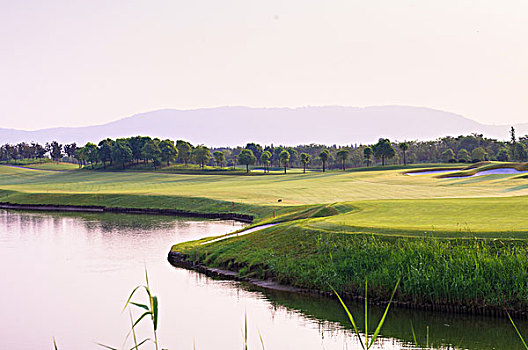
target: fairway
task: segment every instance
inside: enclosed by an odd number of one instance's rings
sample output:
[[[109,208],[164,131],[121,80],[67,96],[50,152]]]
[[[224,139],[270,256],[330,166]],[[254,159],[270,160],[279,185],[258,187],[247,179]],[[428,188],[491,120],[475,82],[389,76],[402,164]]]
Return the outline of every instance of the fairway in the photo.
[[[368,232],[397,235],[436,236],[454,238],[477,237],[500,238],[528,238],[528,224],[526,210],[528,206],[528,197],[504,197],[502,198],[470,198],[448,199],[402,200],[368,201],[352,202],[347,204],[353,205],[355,209],[347,213],[320,219],[314,219],[305,225],[310,228],[334,232]]]
[[[333,172],[323,173],[317,172],[301,174],[255,176],[225,175],[189,175],[148,172],[109,172],[81,170],[55,172],[31,170],[4,166],[0,166],[0,189],[34,193],[76,193],[109,194],[162,195],[202,197],[218,200],[231,201],[260,205],[276,205],[278,198],[282,199],[282,205],[318,204],[351,201],[395,199],[460,198],[483,197],[500,197],[528,195],[528,181],[515,175],[492,175],[473,178],[451,178],[439,179],[432,175],[412,176],[403,175],[403,170]]]

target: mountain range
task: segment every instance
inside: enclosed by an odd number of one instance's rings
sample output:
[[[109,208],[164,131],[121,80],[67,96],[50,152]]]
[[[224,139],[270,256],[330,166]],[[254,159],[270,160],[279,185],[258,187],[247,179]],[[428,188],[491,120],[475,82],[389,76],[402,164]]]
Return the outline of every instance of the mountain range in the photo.
[[[455,136],[476,133],[483,134],[487,137],[508,140],[511,125],[486,125],[456,114],[428,108],[404,106],[377,106],[360,108],[335,106],[323,106],[321,107],[278,108],[222,107],[187,110],[165,109],[138,114],[105,124],[82,127],[62,127],[29,131],[10,129],[0,129],[0,143],[11,143],[35,141],[41,143],[57,140],[62,143],[75,142],[82,145],[89,141],[96,142],[107,137],[114,138],[141,135],[163,138],[187,140],[194,144],[204,144],[210,146],[227,146],[244,145],[249,142],[256,142],[262,144],[293,145],[314,143],[332,145],[346,145],[374,143],[381,137],[397,140],[430,140],[445,136]],[[518,136],[528,134],[528,123],[514,125]]]

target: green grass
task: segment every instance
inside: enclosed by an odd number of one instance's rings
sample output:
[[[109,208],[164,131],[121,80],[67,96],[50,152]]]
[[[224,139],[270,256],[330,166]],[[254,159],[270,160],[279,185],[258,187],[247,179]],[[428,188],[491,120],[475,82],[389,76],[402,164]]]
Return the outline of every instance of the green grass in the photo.
[[[6,162],[1,162],[0,164],[5,165],[17,167],[22,167],[30,169],[43,170],[54,170],[58,171],[71,170],[75,170],[80,167],[76,164],[69,163],[63,162],[55,162],[49,159],[45,158],[36,160],[32,159],[26,159],[14,161]]]
[[[439,179],[432,175],[413,176],[405,176],[401,169],[380,171],[334,171],[326,173],[316,172],[300,174],[257,176],[168,174],[159,172],[125,172],[73,171],[56,173],[34,171],[9,167],[0,167],[0,188],[24,192],[114,194],[162,195],[211,198],[216,200],[242,202],[258,205],[276,205],[278,199],[282,199],[281,205],[323,204],[367,200],[444,198],[499,197],[527,195],[526,181],[513,175],[484,176],[470,180],[461,178]]]
[[[314,220],[306,224],[307,227],[334,232],[370,232],[401,235],[434,236],[454,238],[473,237],[506,238],[528,238],[528,223],[525,219],[528,206],[528,199],[524,197],[499,197],[495,198],[466,198],[444,199],[399,200],[349,202],[354,209],[346,213],[322,219]]]
[[[451,239],[413,238],[379,235],[330,233],[307,228],[304,224],[310,220],[286,223],[247,235],[204,245],[189,242],[178,245],[173,248],[187,255],[190,259],[210,265],[238,270],[240,274],[260,278],[273,278],[280,282],[303,288],[331,291],[330,285],[340,293],[349,293],[353,295],[364,295],[363,286],[366,278],[369,282],[369,298],[376,300],[388,300],[395,283],[401,276],[401,282],[396,298],[400,302],[477,307],[487,306],[499,308],[522,309],[528,307],[528,248],[524,241],[473,239]]]
[[[215,212],[230,212],[253,215],[257,224],[283,221],[287,222],[260,232],[203,245],[204,240],[176,245],[174,249],[206,264],[238,269],[240,274],[258,277],[272,277],[281,282],[297,286],[327,290],[329,283],[340,292],[361,294],[361,285],[367,276],[369,283],[369,296],[380,299],[387,298],[399,275],[403,278],[396,300],[423,303],[448,303],[467,306],[528,307],[528,227],[524,214],[528,205],[528,184],[523,177],[516,175],[491,175],[468,178],[442,178],[432,175],[408,176],[403,174],[409,169],[419,170],[419,166],[359,169],[341,171],[276,174],[264,176],[240,176],[236,174],[178,174],[161,171],[104,171],[78,170],[55,172],[0,166],[0,200],[18,203],[97,205],[143,208],[167,208],[206,213]],[[492,167],[524,167],[520,164],[481,163],[463,171],[475,171]],[[438,164],[437,169],[448,165]]]

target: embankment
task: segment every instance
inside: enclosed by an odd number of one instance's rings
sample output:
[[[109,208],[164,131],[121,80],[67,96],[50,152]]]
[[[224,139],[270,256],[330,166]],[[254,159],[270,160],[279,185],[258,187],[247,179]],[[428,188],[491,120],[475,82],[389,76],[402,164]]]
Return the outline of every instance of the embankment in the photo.
[[[216,219],[231,220],[235,220],[248,223],[253,223],[254,217],[249,215],[234,213],[203,213],[183,210],[171,209],[143,208],[130,208],[116,207],[94,206],[66,205],[36,204],[22,204],[6,202],[0,202],[0,209],[35,211],[76,212],[114,213],[138,214],[157,215],[184,216]]]
[[[524,241],[512,240],[418,238],[318,231],[304,227],[302,221],[285,223],[243,236],[202,245],[205,240],[184,243],[174,246],[169,258],[172,264],[215,275],[249,281],[271,281],[271,285],[282,285],[311,293],[331,295],[333,287],[343,296],[353,299],[361,299],[364,295],[364,282],[368,279],[370,302],[383,304],[387,301],[397,280],[401,279],[394,305],[411,308],[450,312],[502,316],[505,309],[518,318],[528,318],[528,247]]]

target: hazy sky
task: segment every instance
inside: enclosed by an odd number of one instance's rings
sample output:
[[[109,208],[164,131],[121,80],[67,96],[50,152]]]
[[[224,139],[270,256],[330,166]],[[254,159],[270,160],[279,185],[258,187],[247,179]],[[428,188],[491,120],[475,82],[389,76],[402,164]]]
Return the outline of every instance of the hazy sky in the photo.
[[[126,1],[116,0],[36,0],[0,0],[0,126],[28,129],[56,126],[88,125],[102,123],[137,113],[160,108],[178,108],[185,109],[226,105],[276,106],[336,105],[359,106],[397,104],[430,107],[458,113],[485,123],[528,122],[528,1],[464,0],[346,0],[342,1],[278,0],[255,1],[249,0]]]

